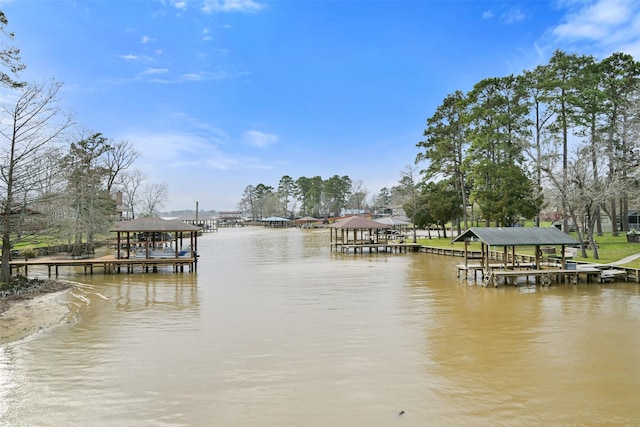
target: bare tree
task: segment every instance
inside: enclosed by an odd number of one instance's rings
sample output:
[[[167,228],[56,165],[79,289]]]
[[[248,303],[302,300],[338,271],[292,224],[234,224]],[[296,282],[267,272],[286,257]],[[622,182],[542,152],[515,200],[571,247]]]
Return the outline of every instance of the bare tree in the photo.
[[[117,186],[123,195],[123,201],[126,206],[131,209],[132,219],[135,219],[137,207],[140,205],[140,196],[139,192],[142,185],[146,178],[140,170],[134,169],[135,170],[122,172],[119,177]]]
[[[10,257],[14,227],[13,213],[18,209],[25,208],[46,176],[38,167],[44,166],[40,159],[47,149],[59,141],[61,134],[72,125],[71,117],[58,106],[57,99],[61,84],[56,82],[45,84],[30,84],[21,88],[15,103],[3,106],[0,124],[0,138],[2,142],[0,161],[1,210],[2,220],[0,226],[2,237],[2,258],[0,272],[0,280],[7,282],[10,277]]]
[[[589,151],[593,147],[586,145],[577,148],[575,154],[568,160],[569,167],[565,186],[559,178],[559,174],[550,169],[543,169],[553,186],[553,190],[558,194],[560,200],[564,201],[581,245],[582,257],[587,258],[587,246],[591,247],[594,259],[599,259],[597,244],[594,239],[594,234],[598,208],[603,205],[609,195],[619,190],[620,182],[617,176],[610,177],[602,173],[595,175]]]
[[[350,203],[351,207],[356,209],[359,211],[365,208],[364,207],[368,191],[365,186],[363,181],[360,179],[356,179],[358,180],[353,181],[351,186]]]
[[[110,195],[113,186],[117,180],[118,176],[125,171],[140,157],[140,153],[133,148],[129,141],[119,141],[110,143],[111,149],[106,153],[105,160],[105,164],[107,171],[107,177],[106,190]]]
[[[145,185],[141,196],[142,198],[141,203],[142,201],[144,215],[149,216],[153,216],[157,215],[159,209],[161,209],[168,201],[168,186],[165,184],[151,183]]]

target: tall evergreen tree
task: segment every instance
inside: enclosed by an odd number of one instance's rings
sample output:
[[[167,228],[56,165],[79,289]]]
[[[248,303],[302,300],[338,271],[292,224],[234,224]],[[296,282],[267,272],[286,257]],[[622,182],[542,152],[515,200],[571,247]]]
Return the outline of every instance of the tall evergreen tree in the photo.
[[[452,178],[456,189],[461,194],[463,206],[468,206],[467,184],[467,173],[464,165],[468,146],[467,136],[469,131],[470,114],[468,108],[468,99],[461,91],[457,91],[447,96],[431,118],[427,119],[427,127],[424,132],[425,140],[418,143],[417,147],[425,149],[416,156],[416,163],[426,161],[427,165],[424,171],[426,180],[445,178]],[[468,221],[466,208],[462,211],[464,227],[468,229]]]
[[[95,234],[108,232],[113,220],[113,216],[115,212],[115,201],[106,190],[105,183],[109,173],[104,161],[104,157],[111,148],[106,138],[101,133],[94,133],[70,144],[69,152],[63,159],[63,164],[68,178],[67,193],[70,200],[71,215],[69,219],[73,222],[71,228],[74,243],[73,252],[93,252]],[[82,244],[86,237],[86,245]]]

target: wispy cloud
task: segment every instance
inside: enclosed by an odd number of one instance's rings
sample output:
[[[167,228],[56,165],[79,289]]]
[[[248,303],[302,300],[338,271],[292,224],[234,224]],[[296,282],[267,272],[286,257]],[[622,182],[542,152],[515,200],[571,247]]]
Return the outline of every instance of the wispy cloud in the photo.
[[[117,55],[118,58],[124,59],[128,61],[134,61],[139,59],[139,57],[135,55],[131,54],[128,54],[124,55]]]
[[[225,72],[212,72],[204,71],[202,72],[198,72],[184,73],[178,76],[174,77],[169,77],[162,79],[153,79],[151,82],[153,83],[166,84],[171,84],[191,82],[219,81],[228,78],[232,78],[235,76]],[[237,75],[243,75],[242,73]]]
[[[140,73],[143,75],[152,75],[165,74],[169,72],[169,69],[167,68],[149,68]]]
[[[640,53],[640,2],[624,0],[600,0],[593,2],[579,2],[571,4],[571,8],[562,22],[550,31],[557,44],[565,43],[574,43],[589,42],[597,49],[601,50],[605,56],[613,51],[622,51],[638,57]]]
[[[556,36],[563,39],[587,38],[594,39],[602,38],[610,33],[612,29],[617,27],[629,21],[633,16],[632,10],[630,8],[631,3],[627,1],[603,0],[593,4],[590,4],[571,13],[566,16],[566,22],[557,26],[553,31]]]
[[[270,146],[276,143],[279,139],[277,135],[255,130],[250,130],[243,133],[242,139],[245,143],[254,147],[261,148],[265,148]]]
[[[151,42],[156,40],[152,38],[147,36],[143,36],[141,40],[141,43],[144,44],[150,43]]]
[[[187,132],[169,131],[157,132],[145,130],[126,134],[126,139],[132,142],[139,151],[145,153],[145,164],[160,166],[170,166],[182,165],[186,163],[203,166],[210,165],[210,159],[214,158],[219,160],[217,169],[227,169],[237,162],[226,157],[210,139],[204,136]]]
[[[221,12],[255,13],[265,8],[265,5],[251,0],[205,0],[202,11],[206,13]]]
[[[118,58],[123,59],[127,61],[140,61],[153,62],[153,58],[150,57],[145,55],[125,54],[121,55],[116,55]]]
[[[184,81],[199,81],[203,80],[203,76],[202,74],[194,73],[184,73],[186,74],[182,74],[181,79]]]
[[[483,12],[481,16],[482,19],[491,19],[494,17],[494,13],[490,10],[487,10]]]
[[[501,20],[506,23],[510,24],[524,20],[526,17],[526,15],[520,8],[515,7],[508,9],[508,11],[501,15]]]

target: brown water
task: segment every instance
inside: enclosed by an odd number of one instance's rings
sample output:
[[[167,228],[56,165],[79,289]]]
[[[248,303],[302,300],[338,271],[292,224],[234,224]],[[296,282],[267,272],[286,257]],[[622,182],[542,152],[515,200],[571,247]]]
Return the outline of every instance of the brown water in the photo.
[[[201,257],[197,274],[183,273],[98,275],[69,274],[70,279],[85,283],[69,297],[76,312],[72,321],[32,338],[0,347],[0,426],[525,426],[640,425],[640,286],[634,283],[565,285],[542,288],[534,286],[486,288],[455,278],[458,259],[426,254],[383,254],[343,255],[330,252],[328,231],[225,229],[198,240]]]

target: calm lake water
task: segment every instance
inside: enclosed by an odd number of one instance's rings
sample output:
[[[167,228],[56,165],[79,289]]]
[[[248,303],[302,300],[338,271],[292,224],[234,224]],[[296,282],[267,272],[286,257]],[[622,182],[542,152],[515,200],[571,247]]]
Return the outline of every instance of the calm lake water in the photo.
[[[71,272],[65,277],[83,284],[68,297],[75,313],[70,321],[45,333],[0,347],[0,426],[508,426],[640,426],[640,286],[633,283],[486,288],[457,279],[455,266],[461,259],[420,253],[344,255],[330,251],[327,230],[224,229],[199,239],[200,260],[197,274],[163,272],[156,274],[85,275]]]

